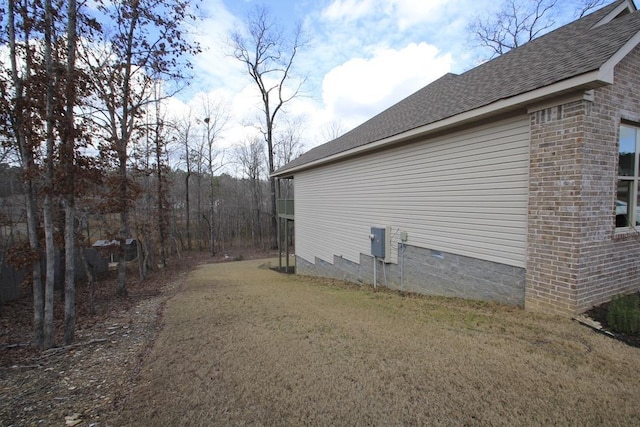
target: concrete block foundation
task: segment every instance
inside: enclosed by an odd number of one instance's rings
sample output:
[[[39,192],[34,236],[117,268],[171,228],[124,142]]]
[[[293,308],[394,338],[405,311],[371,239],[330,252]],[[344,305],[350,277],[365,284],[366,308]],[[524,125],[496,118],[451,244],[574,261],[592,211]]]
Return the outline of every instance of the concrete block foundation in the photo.
[[[387,264],[377,260],[377,285],[393,289],[430,295],[436,295],[498,302],[516,306],[523,306],[525,293],[525,269],[459,255],[406,245],[399,245],[398,256],[398,264]],[[310,262],[296,255],[296,270],[297,274],[325,277],[372,285],[374,280],[373,256],[361,254],[359,264],[335,255],[332,263],[318,258]]]

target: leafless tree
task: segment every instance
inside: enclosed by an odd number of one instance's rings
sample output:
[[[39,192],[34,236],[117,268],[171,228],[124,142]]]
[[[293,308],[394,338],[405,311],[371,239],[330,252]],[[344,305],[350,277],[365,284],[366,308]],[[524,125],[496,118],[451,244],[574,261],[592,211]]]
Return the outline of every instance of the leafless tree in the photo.
[[[346,129],[343,123],[339,120],[335,120],[330,123],[323,129],[322,134],[323,141],[320,142],[325,142],[333,140],[339,137],[345,133]]]
[[[301,155],[304,149],[304,144],[302,140],[302,136],[305,128],[305,119],[302,117],[295,117],[297,118],[283,120],[281,123],[281,130],[276,132],[275,143],[274,149],[276,154],[276,168],[281,167],[293,160]]]
[[[168,198],[168,192],[167,171],[168,167],[167,148],[170,138],[167,126],[165,124],[165,115],[161,107],[161,86],[156,81],[153,92],[154,103],[153,126],[153,146],[155,165],[156,195],[157,209],[157,227],[159,242],[160,262],[163,268],[167,266],[167,255],[168,223],[169,225],[168,212],[169,205]]]
[[[264,152],[262,142],[257,137],[249,140],[244,144],[236,147],[235,154],[235,158],[242,170],[242,174],[248,181],[250,189],[251,199],[250,211],[252,212],[251,219],[251,235],[254,247],[262,244],[263,232],[261,223],[262,189],[262,183],[261,178],[263,173],[264,163]]]
[[[203,152],[209,178],[209,210],[208,214],[209,242],[211,256],[215,255],[215,237],[216,223],[215,219],[216,197],[216,184],[215,173],[224,166],[224,153],[217,150],[216,143],[227,125],[229,120],[228,106],[224,100],[220,100],[214,101],[207,96],[203,98],[202,109],[203,117],[202,122],[204,124],[206,136],[206,145]]]
[[[185,116],[178,120],[173,128],[177,139],[181,147],[182,154],[181,159],[186,170],[184,177],[185,189],[185,222],[187,246],[188,251],[192,250],[192,243],[190,213],[190,179],[193,173],[193,154],[194,150],[192,150],[194,133],[192,129],[193,125],[193,120],[191,116],[191,110]]]
[[[170,145],[174,137],[173,130],[173,125],[166,117],[166,108],[162,101],[164,97],[161,82],[156,81],[152,86],[152,91],[149,95],[150,102],[145,109],[145,122],[132,140],[132,160],[134,164],[132,177],[138,184],[141,191],[141,197],[132,204],[132,222],[134,226],[137,239],[138,263],[140,277],[145,278],[149,270],[153,269],[156,264],[155,260],[157,254],[160,267],[168,265],[169,253],[168,248],[172,239],[170,227],[170,215],[171,207],[169,191],[170,182],[169,177],[170,164],[169,159]]]
[[[196,215],[198,228],[197,233],[198,250],[202,252],[203,232],[202,221],[203,213],[202,209],[203,197],[203,182],[205,178],[207,168],[206,161],[207,142],[206,139],[206,130],[201,136],[199,143],[192,147],[191,152],[191,164],[192,164],[196,180]],[[198,120],[200,124],[204,122]]]
[[[263,118],[260,128],[267,146],[267,156],[269,172],[273,172],[276,166],[275,151],[274,128],[279,114],[285,105],[300,94],[304,79],[296,79],[292,73],[293,65],[300,48],[304,46],[305,41],[299,24],[290,37],[286,37],[278,24],[269,13],[265,6],[256,8],[246,19],[246,33],[239,31],[233,33],[229,42],[233,56],[245,66],[246,70],[258,89],[261,96]],[[270,178],[271,220],[271,235],[273,248],[277,245],[276,190],[275,178]]]
[[[283,130],[276,132],[276,141],[275,148],[277,161],[276,168],[283,166],[301,155],[304,148],[302,137],[304,126],[304,119],[299,117],[293,120],[286,120],[283,124]],[[281,180],[280,185],[280,197],[285,198],[293,198],[293,180]]]
[[[483,16],[478,16],[469,26],[469,32],[475,45],[489,51],[489,58],[499,56],[555,28],[562,20],[560,8],[570,5],[574,10],[574,14],[580,17],[604,4],[607,0],[576,0],[568,2],[561,2],[557,0],[504,0],[500,5],[498,10]]]

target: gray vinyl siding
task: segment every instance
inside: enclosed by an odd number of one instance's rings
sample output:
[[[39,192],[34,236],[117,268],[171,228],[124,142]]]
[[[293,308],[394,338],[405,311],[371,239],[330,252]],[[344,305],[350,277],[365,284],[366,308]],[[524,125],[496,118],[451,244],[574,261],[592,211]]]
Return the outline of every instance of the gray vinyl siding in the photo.
[[[528,173],[529,159],[529,125],[527,116],[522,116],[442,137],[405,145],[308,170],[295,174],[296,254],[311,262],[319,258],[331,263],[335,255],[359,263],[360,253],[370,254],[369,232],[372,226],[391,227],[393,253],[388,261],[397,262],[397,248],[401,231],[407,231],[409,245],[477,258],[524,268],[526,253]]]

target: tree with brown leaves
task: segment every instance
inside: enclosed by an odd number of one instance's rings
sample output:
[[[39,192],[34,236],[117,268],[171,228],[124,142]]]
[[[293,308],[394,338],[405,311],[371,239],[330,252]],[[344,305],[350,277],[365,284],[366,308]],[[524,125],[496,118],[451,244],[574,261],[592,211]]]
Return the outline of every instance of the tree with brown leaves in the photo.
[[[92,50],[91,71],[97,98],[93,113],[99,126],[104,131],[106,138],[101,148],[106,158],[112,159],[117,171],[117,176],[111,202],[120,214],[120,229],[117,237],[120,243],[118,294],[127,295],[125,257],[126,241],[130,236],[130,211],[135,188],[129,175],[129,155],[130,143],[142,125],[142,118],[153,101],[149,96],[155,81],[181,81],[190,67],[188,56],[199,52],[199,46],[183,36],[183,23],[196,19],[192,12],[193,2],[185,0],[99,0],[96,4],[105,17],[101,43],[103,51]]]

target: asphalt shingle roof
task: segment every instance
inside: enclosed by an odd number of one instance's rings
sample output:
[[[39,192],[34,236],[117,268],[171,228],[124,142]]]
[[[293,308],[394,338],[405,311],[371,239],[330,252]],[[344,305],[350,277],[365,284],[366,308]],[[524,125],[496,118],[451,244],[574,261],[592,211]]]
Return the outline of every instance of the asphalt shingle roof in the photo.
[[[340,137],[310,150],[276,171],[277,175],[299,166],[387,138],[478,108],[599,69],[609,59],[640,30],[640,12],[635,12],[615,19],[605,24],[594,27],[625,0],[619,0],[589,15],[553,31],[490,61],[459,75],[447,74]]]

